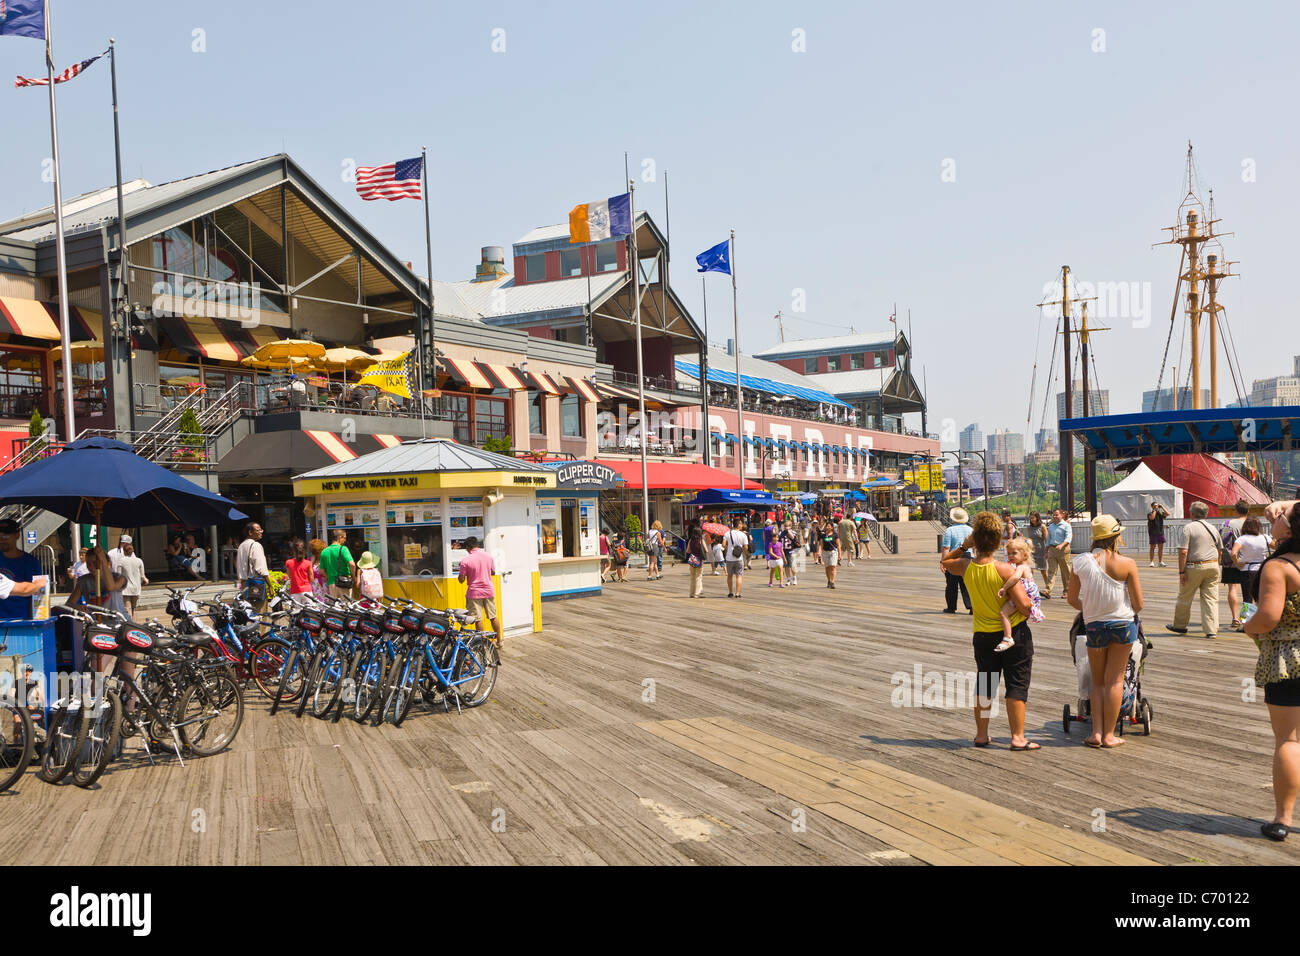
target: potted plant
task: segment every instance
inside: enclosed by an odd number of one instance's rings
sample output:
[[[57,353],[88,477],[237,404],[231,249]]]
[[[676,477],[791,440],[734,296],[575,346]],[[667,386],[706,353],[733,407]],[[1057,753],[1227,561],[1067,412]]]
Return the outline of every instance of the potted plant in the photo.
[[[173,451],[171,460],[185,466],[197,467],[207,461],[206,455],[203,449],[204,441],[202,429],[193,408],[185,410],[178,423],[177,430],[180,436],[180,443]]]

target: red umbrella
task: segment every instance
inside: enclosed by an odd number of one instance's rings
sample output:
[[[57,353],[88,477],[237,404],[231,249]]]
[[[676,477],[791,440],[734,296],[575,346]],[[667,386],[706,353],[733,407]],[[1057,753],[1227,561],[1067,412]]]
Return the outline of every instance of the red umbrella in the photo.
[[[729,530],[727,526],[716,522],[703,522],[700,527],[705,533],[715,535],[725,535]]]

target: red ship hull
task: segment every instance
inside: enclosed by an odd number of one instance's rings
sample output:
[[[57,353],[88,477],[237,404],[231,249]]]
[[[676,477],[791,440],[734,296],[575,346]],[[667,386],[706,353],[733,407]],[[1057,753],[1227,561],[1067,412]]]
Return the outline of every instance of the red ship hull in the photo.
[[[1192,502],[1199,500],[1211,505],[1211,515],[1232,515],[1235,503],[1242,499],[1251,504],[1268,504],[1270,497],[1250,481],[1210,455],[1200,454],[1180,454],[1144,457],[1143,462],[1161,478],[1182,489],[1184,493],[1184,517],[1190,517],[1186,513]]]

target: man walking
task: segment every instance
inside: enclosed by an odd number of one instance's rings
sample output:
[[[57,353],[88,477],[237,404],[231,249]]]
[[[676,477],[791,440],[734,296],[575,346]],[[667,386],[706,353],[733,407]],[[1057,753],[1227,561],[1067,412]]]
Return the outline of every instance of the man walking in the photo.
[[[258,522],[250,522],[246,527],[246,538],[239,546],[236,558],[236,570],[239,587],[245,598],[259,613],[264,609],[269,571],[261,541],[263,530]]]
[[[122,590],[124,603],[128,614],[132,619],[144,584],[149,584],[143,561],[135,552],[131,537],[123,535],[119,542],[120,554],[113,566],[114,572],[124,577],[127,581]]]
[[[320,558],[320,566],[325,576],[330,596],[342,600],[350,600],[355,580],[356,567],[355,562],[346,545],[346,531],[337,528],[333,534],[333,543],[322,552]]]
[[[1187,634],[1193,596],[1199,596],[1202,632],[1207,639],[1216,637],[1219,623],[1218,610],[1218,591],[1221,575],[1222,536],[1206,521],[1210,509],[1205,502],[1195,501],[1189,508],[1190,522],[1184,527],[1184,540],[1179,549],[1179,590],[1173,622],[1167,629],[1178,634]]]
[[[742,578],[745,567],[747,553],[749,549],[749,536],[743,529],[743,521],[738,517],[733,519],[732,527],[724,536],[723,542],[729,598],[739,598],[741,594]]]
[[[945,530],[940,546],[941,562],[941,569],[945,579],[945,607],[943,613],[955,614],[958,592],[968,612],[973,613],[971,600],[962,576],[949,573],[946,569],[942,569],[942,563],[959,550],[963,544],[973,532],[967,511],[959,506],[950,510],[950,517],[953,523]]]
[[[846,513],[838,516],[837,530],[840,555],[848,558],[849,567],[855,566],[856,545],[855,534],[855,527],[851,518]]]
[[[468,553],[459,566],[458,581],[467,584],[466,609],[474,613],[476,622],[481,624],[485,616],[490,622],[495,632],[495,642],[499,647],[503,639],[502,627],[496,605],[493,581],[495,566],[492,556],[480,548],[477,536],[465,537],[463,546]]]
[[[1068,592],[1071,577],[1070,566],[1071,558],[1072,528],[1065,516],[1063,509],[1057,508],[1052,513],[1052,519],[1047,528],[1046,549],[1046,566],[1044,570],[1045,587],[1041,597],[1051,599],[1054,579],[1059,569],[1063,589]]]

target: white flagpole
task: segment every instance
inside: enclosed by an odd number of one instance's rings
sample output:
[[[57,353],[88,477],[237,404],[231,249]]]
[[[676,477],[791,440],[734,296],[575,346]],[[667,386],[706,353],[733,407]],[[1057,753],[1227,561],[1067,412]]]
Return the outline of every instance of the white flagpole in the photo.
[[[646,532],[650,524],[650,516],[648,500],[648,472],[646,454],[648,435],[645,406],[642,331],[639,286],[639,262],[637,258],[636,233],[637,229],[635,201],[635,182],[629,179],[629,213],[631,221],[629,264],[633,281],[632,287],[636,332],[636,350],[637,360],[641,469],[643,498],[642,534]]]
[[[76,436],[72,371],[68,293],[60,180],[59,175],[60,169],[55,101],[55,77],[52,51],[51,20],[48,0],[45,1],[45,31],[52,153],[54,205],[56,234],[56,262],[60,317],[60,338],[62,349],[61,361],[63,382],[65,441],[71,441]],[[75,555],[80,544],[80,525],[73,521],[70,525],[70,554]]]
[[[45,2],[45,33],[52,150],[54,204],[56,235],[56,262],[60,317],[60,334],[61,338],[65,428],[65,442],[75,438],[75,427],[68,296],[60,179],[60,167],[55,104],[55,77],[52,53],[51,22],[48,0]]]
[[[741,386],[739,338],[738,331],[738,307],[734,252],[734,229],[730,231],[728,261],[733,287],[733,344],[735,363],[738,427],[737,435],[738,489],[744,491],[744,446],[743,413],[743,392]]]
[[[426,254],[428,275],[429,305],[429,351],[434,354],[425,356],[424,337],[421,330],[419,348],[416,352],[420,362],[420,367],[417,373],[417,399],[419,403],[422,434],[422,438],[427,438],[423,390],[424,384],[423,373],[427,367],[433,368],[431,378],[436,388],[436,353],[434,315],[434,300],[432,272],[431,233],[429,206],[429,178],[427,168],[427,147],[422,147],[422,167],[424,208],[426,221]]]

